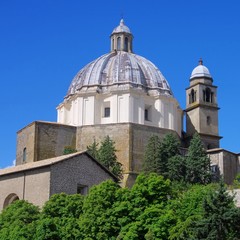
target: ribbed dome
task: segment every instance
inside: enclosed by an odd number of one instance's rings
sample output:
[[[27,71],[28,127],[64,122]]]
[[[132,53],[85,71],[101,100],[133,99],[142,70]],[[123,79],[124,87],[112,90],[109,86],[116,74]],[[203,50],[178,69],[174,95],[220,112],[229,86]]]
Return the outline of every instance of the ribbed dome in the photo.
[[[172,95],[170,87],[167,81],[162,74],[154,64],[145,58],[135,54],[127,52],[121,51],[116,51],[104,55],[95,60],[87,65],[79,71],[72,81],[68,91],[67,96],[74,94],[79,91],[84,87],[89,87],[98,86],[99,88],[111,86],[116,85],[129,85],[132,87],[141,87],[147,90],[157,90],[159,94]]]
[[[191,81],[191,79],[201,77],[212,78],[212,77],[207,67],[204,66],[203,63],[202,59],[199,60],[199,65],[197,67],[196,66],[192,72],[190,79]]]

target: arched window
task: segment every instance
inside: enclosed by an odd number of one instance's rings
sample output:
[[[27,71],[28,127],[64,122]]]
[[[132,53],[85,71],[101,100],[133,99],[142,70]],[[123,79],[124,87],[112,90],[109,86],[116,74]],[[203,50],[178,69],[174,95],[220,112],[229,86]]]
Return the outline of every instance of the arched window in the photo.
[[[117,50],[121,50],[121,38],[119,36],[117,39]]]
[[[214,103],[214,92],[211,92],[211,103]]]
[[[195,89],[192,89],[190,95],[189,103],[194,103],[196,100],[196,91],[193,90]]]
[[[26,146],[23,150],[23,163],[25,163],[27,159],[25,158],[27,158],[26,153]]]
[[[12,203],[17,200],[19,200],[19,197],[14,193],[12,193],[8,195],[5,200],[3,206],[3,208],[5,208]]]
[[[206,102],[211,102],[211,90],[208,88],[206,88]]]
[[[209,116],[207,116],[207,125],[210,125],[211,123],[211,117]]]
[[[112,39],[112,50],[115,50],[114,41],[114,39]]]
[[[129,38],[125,37],[124,46],[124,51],[128,51],[128,39]]]

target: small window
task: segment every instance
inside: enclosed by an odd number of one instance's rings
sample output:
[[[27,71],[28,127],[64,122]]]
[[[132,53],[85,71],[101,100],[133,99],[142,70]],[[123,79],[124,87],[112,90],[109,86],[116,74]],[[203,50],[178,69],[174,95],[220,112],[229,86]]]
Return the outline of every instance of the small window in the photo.
[[[129,38],[125,37],[124,46],[124,50],[127,51],[128,51],[128,39]]]
[[[211,117],[209,116],[207,116],[207,125],[210,125],[211,123]]]
[[[203,98],[205,102],[213,103],[213,99],[214,93],[210,91],[212,90],[209,88],[205,88],[207,89],[203,90]]]
[[[77,187],[77,193],[82,195],[86,195],[88,193],[88,189],[87,185],[85,185],[79,184]]]
[[[189,102],[190,104],[195,102],[196,100],[196,91],[193,90],[195,89],[192,89],[190,94],[189,95]]]
[[[144,117],[145,115],[145,120],[148,121],[149,119],[149,114],[148,109],[145,109],[145,113]]]
[[[25,163],[27,159],[25,158],[27,158],[26,153],[27,155],[26,150],[26,146],[23,150],[23,163]]]
[[[145,106],[144,115],[145,122],[146,121],[151,121],[151,106]]]
[[[117,39],[117,50],[121,50],[121,38],[119,36]]]
[[[110,117],[110,107],[105,107],[104,110],[104,117]]]
[[[114,41],[114,39],[112,39],[112,50],[115,50]]]

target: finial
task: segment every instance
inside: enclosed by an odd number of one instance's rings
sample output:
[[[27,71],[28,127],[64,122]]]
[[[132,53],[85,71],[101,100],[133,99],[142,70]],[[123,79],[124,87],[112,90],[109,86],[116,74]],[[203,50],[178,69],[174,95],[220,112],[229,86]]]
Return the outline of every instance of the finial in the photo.
[[[203,61],[201,57],[199,60],[199,65],[203,65]]]
[[[123,17],[120,22],[120,26],[123,26],[124,24],[124,22]]]

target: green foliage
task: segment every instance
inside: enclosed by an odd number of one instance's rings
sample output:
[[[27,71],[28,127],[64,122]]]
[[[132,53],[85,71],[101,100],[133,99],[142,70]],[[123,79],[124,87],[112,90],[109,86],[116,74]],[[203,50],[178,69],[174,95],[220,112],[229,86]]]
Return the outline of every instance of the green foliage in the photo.
[[[146,173],[154,172],[162,175],[174,181],[178,181],[183,182],[194,184],[198,183],[203,184],[207,184],[211,182],[210,160],[204,148],[200,138],[198,134],[196,133],[190,143],[187,156],[185,157],[180,155],[179,149],[180,147],[180,143],[173,134],[167,134],[161,143],[159,137],[155,135],[151,136],[146,147],[144,157],[143,171]]]
[[[160,139],[157,135],[153,135],[149,138],[148,143],[145,149],[144,155],[144,159],[143,170],[146,173],[154,172],[162,175],[166,177],[170,174],[168,172],[169,162],[168,164],[169,159],[175,156],[179,156],[179,150],[180,144],[179,142],[173,134],[167,134],[162,141]],[[171,165],[171,171],[170,175],[172,176],[172,171],[177,171],[177,169],[173,169],[174,165]]]
[[[82,213],[83,197],[81,194],[68,195],[64,193],[52,195],[48,202],[46,202],[42,210],[40,220],[38,221],[38,225],[35,237],[35,239],[62,239],[66,240],[77,239],[80,233],[79,232],[78,220]]]
[[[99,159],[98,146],[99,145],[94,138],[94,141],[91,145],[87,146],[87,151],[93,158],[98,159]]]
[[[188,153],[186,159],[186,181],[190,183],[195,183],[206,184],[210,182],[211,181],[210,160],[206,153],[206,152],[201,141],[199,134],[195,133],[192,140],[191,139],[190,145],[188,149]]]
[[[240,234],[239,219],[240,221],[240,210],[236,208],[233,202],[233,197],[228,195],[223,184],[194,185],[184,182],[172,182],[162,176],[155,173],[148,174],[140,174],[137,178],[135,183],[131,189],[126,188],[122,188],[117,184],[109,180],[91,188],[89,193],[86,197],[76,194],[75,195],[59,194],[53,195],[45,205],[40,213],[38,208],[24,201],[17,201],[4,210],[0,215],[0,239],[6,240],[25,239],[48,240],[68,240],[73,239],[100,240],[104,239],[108,240],[155,240],[159,239],[182,240],[192,239],[193,240],[201,239],[212,240],[235,240],[239,238]]]
[[[120,188],[117,184],[110,180],[109,180],[91,188],[88,196],[84,199],[83,208],[83,213],[80,219],[81,238],[78,239],[100,239],[98,240],[107,239],[116,239],[120,228],[118,221],[115,217],[113,213],[113,209],[112,207],[117,199],[116,197],[116,193]]]
[[[183,156],[179,155],[175,155],[168,159],[167,168],[168,166],[168,178],[174,181],[181,181],[179,182],[185,181],[186,171],[186,167],[185,158]]]
[[[160,158],[161,160],[159,164],[161,166],[159,167],[160,171],[159,173],[166,176],[168,175],[168,163],[169,159],[180,154],[179,151],[180,143],[177,139],[173,134],[167,134],[163,139],[160,150]]]
[[[237,175],[234,180],[233,184],[233,188],[239,189],[240,187],[240,174],[237,174]]]
[[[118,239],[143,239],[153,237],[157,234],[162,236],[166,235],[168,220],[171,222],[171,218],[165,219],[162,217],[165,213],[167,204],[171,195],[171,184],[169,180],[165,180],[162,176],[153,173],[149,174],[140,174],[137,178],[135,183],[131,190],[127,194],[124,200],[119,206],[125,206],[126,214],[128,217],[128,221],[124,220],[124,225],[122,225],[120,234]],[[162,222],[161,226],[157,225]]]
[[[210,193],[208,197],[203,199],[203,210],[202,217],[196,224],[195,230],[197,239],[215,240],[236,239],[240,236],[240,228],[239,224],[240,216],[240,210],[235,206],[233,201],[233,197],[228,194],[225,187],[223,182],[221,181],[217,190]]]
[[[117,151],[115,147],[115,142],[108,137],[107,135],[101,143],[99,149],[98,147],[98,143],[96,143],[95,138],[93,144],[87,147],[88,152],[91,156],[95,158],[100,162],[116,176],[120,179],[122,178],[122,174],[123,170],[122,168],[122,164],[117,161],[116,151]]]
[[[201,186],[203,185],[194,185],[190,187],[188,186],[187,190],[182,192],[175,200],[171,202],[170,208],[174,213],[176,220],[176,224],[172,225],[170,229],[170,235],[169,239],[173,240],[177,239],[180,240],[191,239],[195,239],[194,236],[195,232],[194,227],[197,220],[202,218],[203,207],[203,201],[214,188],[214,185]]]
[[[34,232],[35,234],[37,224],[36,223],[39,217],[39,208],[23,200],[18,200],[11,204],[5,209],[4,209],[0,215],[0,239],[7,240],[14,240],[19,239],[32,240],[33,238]]]
[[[77,150],[71,146],[65,146],[64,148],[63,155],[65,155],[77,152]]]
[[[160,161],[160,149],[161,143],[160,139],[157,135],[153,135],[149,138],[148,143],[145,149],[144,155],[144,159],[143,170],[145,173],[158,172],[161,170],[159,169],[158,168],[158,164]]]

